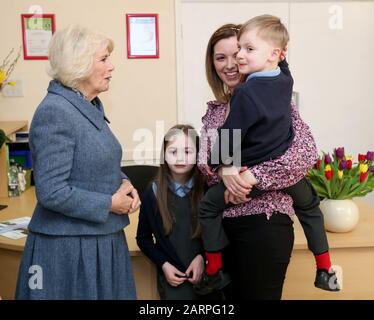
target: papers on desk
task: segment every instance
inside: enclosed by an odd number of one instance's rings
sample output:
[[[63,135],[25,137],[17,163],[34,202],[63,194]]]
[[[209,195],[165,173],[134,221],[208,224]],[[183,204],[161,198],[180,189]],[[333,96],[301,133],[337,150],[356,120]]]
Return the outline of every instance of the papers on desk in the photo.
[[[11,239],[16,240],[26,237],[27,237],[27,230],[21,229],[23,230],[15,230],[7,232],[0,234],[0,236],[6,237]]]
[[[0,222],[0,236],[4,236],[13,239],[19,239],[27,236],[27,228],[29,223],[31,219],[30,217],[23,217],[19,218]]]

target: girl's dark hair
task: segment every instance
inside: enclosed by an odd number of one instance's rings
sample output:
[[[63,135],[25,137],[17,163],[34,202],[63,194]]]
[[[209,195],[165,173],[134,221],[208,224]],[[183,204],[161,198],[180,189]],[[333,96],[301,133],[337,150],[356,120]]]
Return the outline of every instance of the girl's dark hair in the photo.
[[[207,46],[205,62],[207,80],[210,86],[217,101],[224,103],[226,103],[231,99],[231,95],[228,89],[224,83],[219,77],[216,71],[214,64],[214,47],[219,41],[223,39],[227,39],[233,37],[237,38],[241,25],[231,24],[225,24],[216,30],[210,38]]]
[[[157,190],[156,195],[157,203],[161,216],[165,233],[167,236],[172,231],[173,221],[174,217],[170,199],[169,185],[172,180],[171,173],[167,163],[165,161],[165,152],[168,144],[173,136],[183,133],[194,141],[196,145],[196,151],[198,154],[199,146],[199,137],[195,129],[189,125],[176,125],[168,130],[163,140],[160,161],[160,166],[156,176],[156,181]],[[198,211],[199,203],[204,193],[204,187],[205,181],[203,176],[199,171],[196,164],[195,164],[192,170],[189,178],[193,177],[194,184],[191,197],[191,204],[192,238],[200,237],[201,233],[201,228],[198,222]]]

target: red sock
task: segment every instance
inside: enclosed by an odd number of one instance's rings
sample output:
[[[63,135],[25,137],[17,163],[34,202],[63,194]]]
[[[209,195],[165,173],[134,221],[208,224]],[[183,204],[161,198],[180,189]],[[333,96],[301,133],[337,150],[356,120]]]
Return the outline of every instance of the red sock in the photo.
[[[216,274],[222,267],[222,253],[220,252],[208,252],[206,251],[205,253],[207,261],[206,268],[205,270],[208,275],[211,276]]]
[[[330,270],[331,266],[330,256],[328,251],[324,252],[325,253],[315,255],[315,257],[317,269],[324,269],[328,271]]]

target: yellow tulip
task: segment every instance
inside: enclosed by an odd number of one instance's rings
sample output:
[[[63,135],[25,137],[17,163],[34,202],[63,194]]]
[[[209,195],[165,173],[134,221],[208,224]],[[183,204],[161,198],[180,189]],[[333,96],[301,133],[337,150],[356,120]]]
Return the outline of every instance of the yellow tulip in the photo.
[[[343,178],[343,170],[338,170],[338,178],[341,179]]]
[[[345,156],[345,160],[352,160],[352,156]]]
[[[366,173],[368,170],[368,165],[366,164],[360,164],[359,167],[359,172],[362,173]]]
[[[331,171],[331,166],[328,164],[326,165],[324,171],[325,169],[325,173],[327,171]]]
[[[6,77],[6,72],[4,70],[0,69],[0,84],[1,84],[5,81]]]

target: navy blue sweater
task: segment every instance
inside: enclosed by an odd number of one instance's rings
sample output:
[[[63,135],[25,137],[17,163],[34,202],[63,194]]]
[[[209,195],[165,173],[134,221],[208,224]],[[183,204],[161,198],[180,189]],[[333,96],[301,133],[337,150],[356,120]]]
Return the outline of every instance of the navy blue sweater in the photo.
[[[169,236],[165,235],[161,215],[158,208],[156,197],[151,187],[142,195],[142,197],[136,239],[139,247],[144,254],[152,261],[156,264],[159,269],[162,269],[162,265],[166,262],[168,262],[184,273],[189,266],[183,263],[171,241]],[[203,255],[203,249],[201,244],[201,249],[199,253]]]
[[[231,110],[223,126],[218,129],[218,137],[212,149],[212,155],[208,165],[214,168],[225,163],[227,165],[232,164],[233,156],[235,165],[237,160],[243,166],[252,166],[259,163],[276,158],[284,154],[292,142],[294,134],[293,133],[291,115],[291,101],[293,85],[293,80],[286,61],[284,59],[279,65],[281,72],[279,75],[271,77],[255,77],[250,79],[234,91],[231,101]],[[240,139],[234,139],[234,129],[241,129],[241,134]],[[239,149],[241,152],[241,159],[236,159]]]

